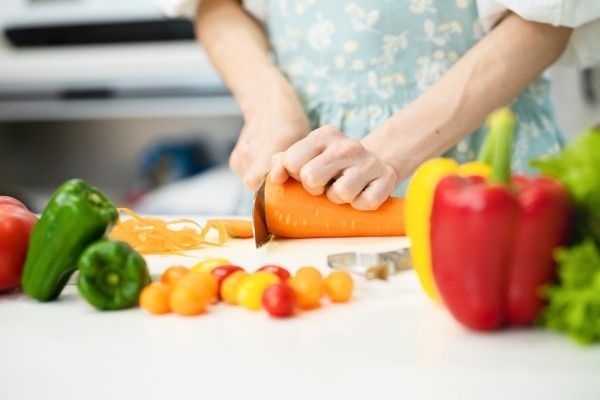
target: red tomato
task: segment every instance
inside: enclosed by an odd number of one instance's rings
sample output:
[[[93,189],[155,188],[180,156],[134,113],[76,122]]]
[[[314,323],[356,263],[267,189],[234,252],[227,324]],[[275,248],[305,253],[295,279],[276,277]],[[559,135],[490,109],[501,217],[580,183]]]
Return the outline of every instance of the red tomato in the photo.
[[[30,234],[37,220],[36,215],[31,212],[20,202],[16,199],[4,196],[0,196],[0,291],[11,289],[19,285],[22,271],[26,256]]]
[[[241,267],[233,265],[222,265],[214,268],[211,272],[212,276],[216,279],[219,289],[223,281],[229,276],[233,273],[239,271],[243,271],[245,270]]]
[[[264,292],[262,298],[262,303],[265,310],[273,317],[288,317],[292,315],[295,307],[295,294],[292,288],[287,284],[282,282],[282,283],[273,284],[267,287]]]
[[[265,265],[257,270],[257,271],[268,272],[272,273],[278,276],[282,282],[286,282],[290,277],[291,276],[289,272],[289,271],[282,267],[277,265]]]

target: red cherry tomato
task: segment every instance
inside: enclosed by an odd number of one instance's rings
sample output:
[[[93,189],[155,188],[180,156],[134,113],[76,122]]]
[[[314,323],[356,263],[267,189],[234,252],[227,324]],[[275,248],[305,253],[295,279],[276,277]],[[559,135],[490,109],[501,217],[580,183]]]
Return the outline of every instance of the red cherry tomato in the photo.
[[[218,287],[220,288],[223,281],[229,276],[233,273],[239,271],[243,271],[243,268],[238,266],[232,265],[222,265],[214,268],[211,272],[212,275],[218,283]]]
[[[287,284],[282,282],[282,283],[273,284],[267,287],[263,293],[262,300],[263,307],[272,317],[288,317],[292,315],[294,310],[296,300],[295,299],[295,294],[292,288]]]
[[[272,273],[278,276],[282,282],[286,282],[290,277],[291,276],[289,272],[289,271],[282,267],[277,265],[266,265],[262,267],[257,270],[259,271]]]

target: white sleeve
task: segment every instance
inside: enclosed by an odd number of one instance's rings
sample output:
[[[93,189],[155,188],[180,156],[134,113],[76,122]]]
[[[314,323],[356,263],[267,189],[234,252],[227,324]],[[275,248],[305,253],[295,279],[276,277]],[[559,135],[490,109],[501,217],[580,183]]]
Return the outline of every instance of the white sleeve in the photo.
[[[170,17],[183,17],[194,18],[198,5],[201,0],[155,0],[166,14]],[[268,10],[268,0],[244,0],[244,8],[255,17],[260,20],[264,20]]]
[[[583,67],[600,64],[600,0],[477,0],[477,4],[481,21],[485,29],[489,31],[509,10],[528,20],[559,26],[565,26],[574,28],[568,45],[558,63]]]
[[[156,1],[166,15],[170,17],[183,17],[194,18],[200,0],[156,0]]]

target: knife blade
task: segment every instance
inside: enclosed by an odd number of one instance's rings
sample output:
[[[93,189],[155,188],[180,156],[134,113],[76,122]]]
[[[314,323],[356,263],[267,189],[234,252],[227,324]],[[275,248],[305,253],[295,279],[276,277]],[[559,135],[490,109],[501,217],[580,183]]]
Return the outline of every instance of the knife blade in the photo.
[[[268,230],[265,212],[265,182],[262,184],[255,194],[253,206],[253,230],[256,248],[260,248],[270,241],[272,234]]]

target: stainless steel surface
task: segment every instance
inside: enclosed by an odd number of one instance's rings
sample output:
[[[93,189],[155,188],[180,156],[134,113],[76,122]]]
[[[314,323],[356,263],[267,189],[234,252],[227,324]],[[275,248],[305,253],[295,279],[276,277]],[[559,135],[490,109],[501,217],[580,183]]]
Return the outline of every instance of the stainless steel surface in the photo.
[[[256,248],[260,248],[270,241],[272,234],[268,230],[265,213],[265,184],[264,182],[255,194],[253,209],[253,230]]]
[[[356,273],[369,279],[377,279],[386,280],[389,276],[412,268],[410,257],[410,249],[407,247],[392,251],[376,253],[365,253],[353,252],[334,254],[327,256],[327,262],[328,266],[334,269],[341,269]]]

